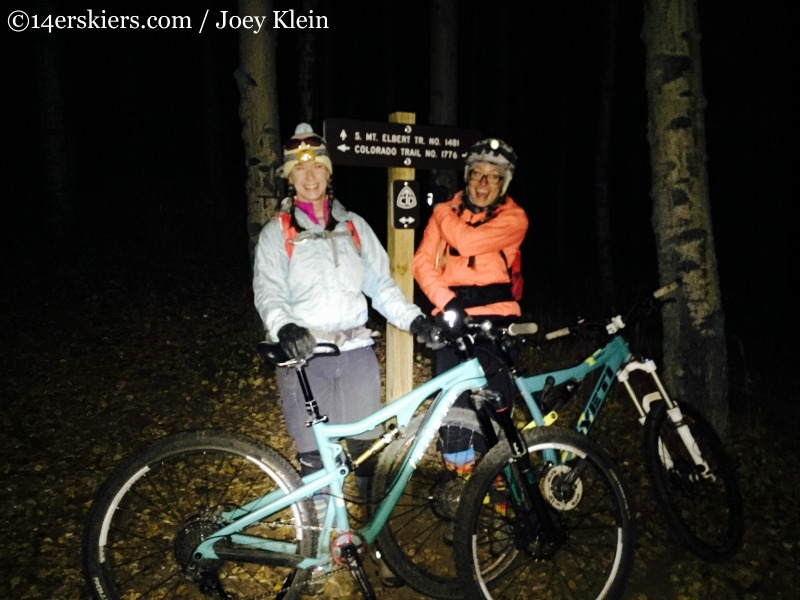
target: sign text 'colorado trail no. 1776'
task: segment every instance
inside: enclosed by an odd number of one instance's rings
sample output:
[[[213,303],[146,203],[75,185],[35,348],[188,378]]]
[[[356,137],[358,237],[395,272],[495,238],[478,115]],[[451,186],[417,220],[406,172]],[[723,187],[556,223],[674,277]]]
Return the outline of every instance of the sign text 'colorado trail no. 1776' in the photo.
[[[351,120],[330,118],[323,121],[324,135],[332,162],[344,165],[384,167],[401,167],[425,169],[460,169],[463,165],[463,158],[469,147],[480,139],[480,132],[476,130],[467,130],[454,127]]]

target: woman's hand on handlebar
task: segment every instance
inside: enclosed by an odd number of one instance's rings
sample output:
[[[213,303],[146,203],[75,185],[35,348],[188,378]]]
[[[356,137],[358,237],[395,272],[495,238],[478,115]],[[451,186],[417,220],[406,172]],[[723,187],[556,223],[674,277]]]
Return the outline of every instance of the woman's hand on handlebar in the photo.
[[[440,326],[436,324],[433,318],[422,315],[418,315],[411,324],[409,330],[412,334],[416,336],[418,341],[425,344],[427,347],[435,350],[440,349],[446,345],[442,334],[442,330]]]
[[[312,356],[317,343],[315,338],[311,334],[307,328],[298,325],[294,323],[287,323],[278,331],[278,337],[281,348],[288,357],[298,360],[305,360]]]

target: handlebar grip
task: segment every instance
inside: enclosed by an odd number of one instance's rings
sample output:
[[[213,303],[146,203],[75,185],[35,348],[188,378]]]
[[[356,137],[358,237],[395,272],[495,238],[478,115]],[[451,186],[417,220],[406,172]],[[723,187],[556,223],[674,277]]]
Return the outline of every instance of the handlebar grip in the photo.
[[[314,349],[313,356],[335,356],[340,355],[341,351],[338,345],[334,343],[328,342],[318,342]]]
[[[535,334],[538,330],[538,325],[535,323],[529,322],[531,323],[513,323],[508,327],[508,331],[509,335],[514,336],[527,335],[531,335]]]
[[[260,341],[257,345],[257,349],[262,358],[267,361],[278,366],[289,367],[295,367],[308,361],[299,361],[288,356],[281,348],[279,343],[269,342],[271,341]],[[319,342],[315,347],[313,353],[313,357],[320,356],[331,356],[340,354],[340,349],[336,344],[328,342]]]
[[[656,290],[652,294],[654,299],[658,299],[672,292],[680,286],[680,280],[676,280],[671,283]]]
[[[568,327],[566,327],[561,329],[549,332],[545,335],[545,339],[550,340],[566,336],[571,334],[571,329]]]

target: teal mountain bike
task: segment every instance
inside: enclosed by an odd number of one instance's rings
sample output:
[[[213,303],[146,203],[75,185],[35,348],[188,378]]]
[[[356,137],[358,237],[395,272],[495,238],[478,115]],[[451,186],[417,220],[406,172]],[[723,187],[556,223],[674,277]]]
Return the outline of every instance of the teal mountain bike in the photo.
[[[665,516],[671,532],[695,554],[710,563],[728,560],[741,546],[744,529],[743,504],[734,467],[714,429],[696,408],[672,399],[658,376],[655,361],[636,356],[621,333],[627,322],[655,310],[679,285],[672,283],[637,303],[626,317],[616,316],[601,324],[579,321],[576,325],[539,336],[545,340],[571,335],[599,334],[603,345],[580,363],[565,369],[527,376],[511,365],[517,387],[537,431],[552,423],[592,372],[597,376],[575,426],[575,431],[587,436],[598,418],[615,381],[622,383],[635,408],[637,421],[643,426],[642,452],[653,493]],[[515,456],[506,445],[497,445],[478,463],[467,482],[455,517],[454,546],[456,570],[468,598],[582,598],[595,597],[575,593],[574,581],[581,581],[584,573],[574,565],[565,565],[549,546],[529,534],[530,522],[507,501],[508,509],[500,513],[495,507],[505,501],[497,488],[513,493],[516,474],[508,472]],[[540,462],[549,466],[549,474],[558,473],[559,468],[571,469],[572,456],[557,453],[545,444],[537,447]],[[548,490],[544,494],[550,505],[570,513],[571,502]],[[635,390],[643,384],[636,377],[650,383],[644,396]],[[584,556],[588,565],[596,558],[593,550]],[[603,590],[601,597],[614,597],[613,590]]]
[[[526,432],[523,440],[498,399],[486,388],[487,378],[478,358],[469,359],[412,390],[360,422],[332,425],[320,412],[308,385],[304,386],[309,421],[322,457],[323,468],[303,477],[281,452],[257,440],[229,431],[190,431],[155,440],[123,461],[100,486],[88,514],[82,542],[84,574],[93,598],[105,600],[163,598],[213,599],[300,598],[319,589],[319,583],[336,570],[349,570],[363,598],[376,598],[363,564],[364,556],[394,535],[382,536],[390,516],[399,510],[405,492],[423,480],[418,476],[436,453],[440,426],[451,417],[461,418],[451,406],[465,390],[501,410],[482,410],[478,425],[481,436],[497,446],[508,445],[518,457],[515,467],[523,479],[514,482],[515,509],[528,515],[529,538],[543,539],[553,556],[561,557],[583,575],[588,598],[597,590],[621,588],[625,582],[632,558],[633,524],[626,493],[615,465],[595,442],[574,432],[547,427]],[[384,468],[382,478],[373,478],[365,524],[355,525],[348,510],[345,481],[357,466],[377,453]],[[426,573],[415,579],[402,569],[395,571],[423,595],[447,597],[449,583]],[[361,456],[348,456],[343,440],[382,427],[385,434]],[[550,465],[528,460],[523,448],[544,448],[573,457],[568,464]],[[273,363],[295,369],[304,382],[306,361],[287,360],[276,346],[260,345],[260,351]],[[329,501],[320,521],[312,497],[322,491]],[[471,335],[458,335],[446,342],[468,349],[472,342]],[[312,359],[339,351],[336,346],[320,344]],[[588,562],[583,554],[588,547],[603,548]],[[551,504],[547,492],[569,500]],[[565,510],[577,516],[585,508],[591,514],[575,520]],[[430,560],[453,562],[451,553]]]

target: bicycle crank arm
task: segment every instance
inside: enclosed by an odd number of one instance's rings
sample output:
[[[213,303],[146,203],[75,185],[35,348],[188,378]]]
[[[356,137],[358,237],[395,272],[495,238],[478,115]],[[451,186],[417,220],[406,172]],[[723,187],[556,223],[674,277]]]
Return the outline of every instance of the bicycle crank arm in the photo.
[[[346,563],[351,574],[360,590],[362,595],[365,600],[376,600],[376,596],[368,577],[364,569],[362,560],[357,547],[355,544],[347,544],[341,548],[341,559]]]

